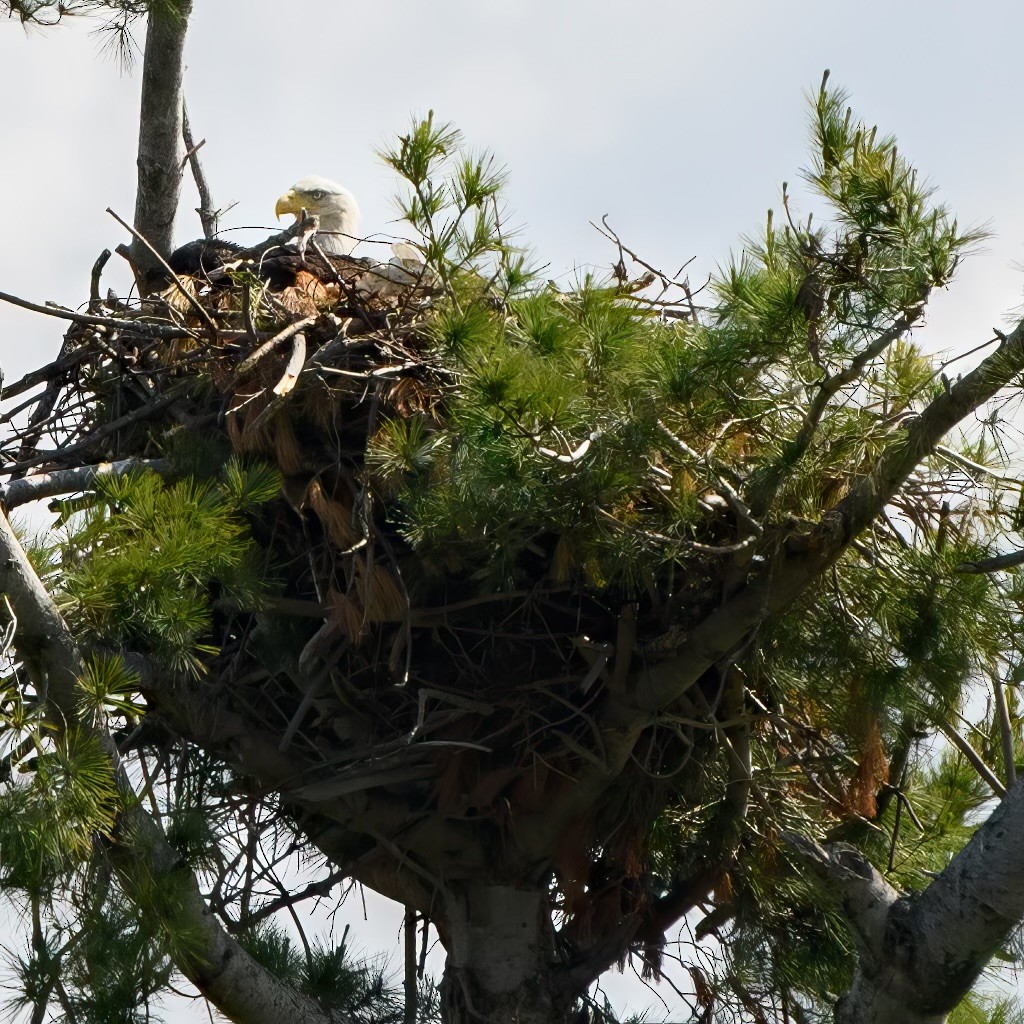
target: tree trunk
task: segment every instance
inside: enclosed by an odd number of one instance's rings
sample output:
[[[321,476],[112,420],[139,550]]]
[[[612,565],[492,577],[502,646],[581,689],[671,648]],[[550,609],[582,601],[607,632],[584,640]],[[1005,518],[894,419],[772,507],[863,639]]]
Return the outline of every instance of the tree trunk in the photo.
[[[138,175],[134,224],[149,246],[137,239],[131,244],[131,257],[144,289],[148,276],[160,269],[160,257],[166,259],[173,249],[173,232],[185,156],[182,133],[184,46],[193,0],[154,0],[150,7],[144,55],[137,164]]]
[[[806,865],[837,890],[858,945],[858,965],[850,991],[838,1001],[835,1024],[941,1024],[970,990],[994,954],[1005,944],[1024,916],[1024,781],[1011,786],[1001,803],[939,876],[920,893],[905,895],[894,889],[859,851],[842,843],[823,847],[800,836],[786,836],[797,849]]]
[[[442,1020],[448,1024],[563,1024],[569,1008],[553,984],[554,954],[547,893],[543,889],[474,882],[450,889],[446,909],[448,955],[442,985]]]
[[[943,1024],[947,1018],[947,1013],[932,1013],[919,1010],[914,1004],[920,1002],[920,993],[906,992],[900,970],[884,969],[872,978],[861,969],[849,993],[838,1001],[835,1018],[836,1024],[912,1024]]]

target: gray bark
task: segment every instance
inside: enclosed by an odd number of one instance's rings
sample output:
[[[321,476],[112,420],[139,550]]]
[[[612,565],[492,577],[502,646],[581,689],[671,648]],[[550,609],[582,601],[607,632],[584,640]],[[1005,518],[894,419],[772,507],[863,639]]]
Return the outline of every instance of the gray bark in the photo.
[[[182,117],[182,135],[189,163],[200,199],[200,205],[196,211],[199,215],[205,238],[214,238],[218,232],[219,211],[214,205],[210,188],[197,150],[205,143],[205,138],[197,145],[192,134],[187,107],[183,102]]]
[[[840,892],[843,908],[853,928],[860,958],[851,988],[836,1005],[835,1024],[941,1024],[972,987],[995,952],[1003,946],[1024,917],[1024,784],[1019,782],[1010,788],[1004,800],[945,870],[920,894],[903,895],[894,890],[867,860],[851,847],[836,843],[825,848],[801,838],[789,836],[807,865]]]
[[[148,470],[169,478],[171,473],[171,466],[167,459],[148,460],[131,458],[112,463],[104,463],[32,475],[12,480],[6,487],[0,488],[0,500],[8,510],[45,498],[65,495],[90,489],[95,486],[97,480]]]
[[[480,881],[448,888],[445,908],[447,960],[442,985],[442,1018],[446,1024],[473,1024],[482,1020],[502,1024],[558,1024],[567,1018],[567,1009],[554,984],[553,944],[546,890],[540,887]]]
[[[137,167],[138,173],[134,226],[165,261],[173,250],[173,232],[185,156],[182,129],[184,48],[192,0],[161,0],[150,7],[144,54]],[[162,268],[159,261],[146,246],[134,239],[131,246],[131,259],[142,280]]]

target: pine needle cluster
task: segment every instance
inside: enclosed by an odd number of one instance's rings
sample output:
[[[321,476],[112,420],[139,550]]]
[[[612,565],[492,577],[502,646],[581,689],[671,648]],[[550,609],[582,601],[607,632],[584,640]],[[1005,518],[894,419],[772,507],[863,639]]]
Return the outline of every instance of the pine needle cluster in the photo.
[[[112,650],[135,649],[150,652],[177,670],[204,671],[199,655],[212,653],[205,639],[210,635],[213,602],[255,610],[268,585],[266,571],[243,514],[278,494],[280,485],[279,473],[265,466],[244,467],[233,460],[226,465],[219,480],[198,481],[191,476],[168,487],[154,472],[105,480],[94,503],[71,517],[66,541],[59,550],[60,578],[67,616]]]

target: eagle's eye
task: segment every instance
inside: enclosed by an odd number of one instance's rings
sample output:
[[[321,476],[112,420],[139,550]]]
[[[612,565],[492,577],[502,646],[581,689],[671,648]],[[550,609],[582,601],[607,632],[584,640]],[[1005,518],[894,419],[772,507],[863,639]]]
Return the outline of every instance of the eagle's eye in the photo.
[[[323,190],[319,189],[311,190],[310,196],[316,201],[322,200],[325,194]]]

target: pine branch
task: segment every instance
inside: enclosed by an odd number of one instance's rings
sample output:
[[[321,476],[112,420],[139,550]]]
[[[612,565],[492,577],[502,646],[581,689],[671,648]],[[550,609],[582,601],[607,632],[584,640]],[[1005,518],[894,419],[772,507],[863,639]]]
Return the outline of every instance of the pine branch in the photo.
[[[8,597],[18,619],[13,642],[40,694],[46,697],[55,726],[62,729],[71,724],[95,734],[107,754],[124,803],[111,856],[127,894],[151,888],[153,881],[173,882],[181,901],[162,904],[148,899],[147,910],[160,910],[171,933],[185,928],[200,938],[196,950],[182,955],[177,968],[226,1016],[240,1024],[277,1024],[284,1019],[298,1024],[330,1024],[334,1018],[319,1009],[313,1001],[273,976],[248,955],[208,911],[195,876],[183,866],[180,855],[168,843],[160,824],[144,810],[134,793],[111,736],[79,719],[77,681],[84,670],[78,648],[65,622],[31,566],[6,517],[0,515],[0,588]]]
[[[758,517],[764,516],[770,507],[785,476],[806,453],[813,439],[822,418],[832,399],[841,389],[858,380],[865,368],[913,326],[922,316],[925,308],[923,302],[897,319],[892,326],[878,335],[841,370],[827,377],[817,385],[817,392],[806,413],[797,435],[787,446],[778,463],[765,471],[763,478],[752,486],[749,501],[751,512]]]
[[[605,764],[581,768],[573,787],[528,818],[523,830],[539,850],[588,810],[605,790],[608,773],[620,771],[651,717],[680,699],[709,669],[742,648],[766,618],[783,613],[812,582],[821,576],[875,519],[907,478],[951,428],[995,395],[1024,369],[1024,320],[1000,348],[966,376],[934,399],[919,415],[907,421],[904,436],[885,449],[863,481],[806,533],[792,536],[760,576],[689,631],[682,631],[675,641],[676,655],[659,663],[642,666],[631,673],[625,700],[611,695],[598,722],[605,753]]]
[[[889,444],[876,461],[872,470],[835,508],[825,513],[811,531],[788,538],[786,549],[760,577],[687,634],[677,657],[638,673],[635,683],[637,696],[648,708],[666,707],[685,692],[705,670],[729,653],[761,620],[784,611],[809,584],[834,563],[850,543],[879,516],[900,487],[949,430],[997,394],[1024,369],[1024,321],[997,350],[970,373],[932,400],[921,413],[906,422],[903,436]]]

